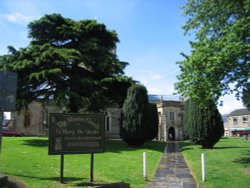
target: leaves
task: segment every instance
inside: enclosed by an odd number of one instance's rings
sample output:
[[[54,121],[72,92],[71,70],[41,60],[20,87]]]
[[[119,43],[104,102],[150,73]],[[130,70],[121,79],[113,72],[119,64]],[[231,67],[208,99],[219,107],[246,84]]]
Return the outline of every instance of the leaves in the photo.
[[[190,33],[191,31],[195,31],[196,41],[190,43],[192,50],[191,54],[189,55],[184,54],[185,60],[178,63],[182,72],[178,77],[178,81],[175,86],[179,93],[185,96],[190,96],[205,102],[210,99],[217,101],[221,95],[224,95],[230,93],[234,90],[240,95],[249,82],[250,68],[250,5],[250,0],[222,1],[211,0],[213,1],[203,0],[199,1],[193,0],[189,0],[183,9],[184,13],[188,18],[186,24],[184,25],[185,33]],[[235,88],[231,89],[230,87],[230,83],[236,83]]]
[[[81,108],[93,111],[99,111],[108,105],[116,103],[120,104],[124,97],[111,98],[109,90],[115,91],[116,87],[121,88],[124,86],[124,90],[120,89],[114,94],[121,96],[127,95],[123,93],[131,85],[131,79],[124,79],[123,82],[118,81],[123,77],[125,68],[128,63],[119,60],[114,52],[116,48],[116,44],[119,40],[116,33],[107,29],[105,25],[98,23],[94,20],[84,20],[76,21],[63,17],[59,14],[52,14],[44,16],[38,20],[32,22],[28,25],[31,41],[27,48],[17,50],[9,46],[10,54],[3,56],[3,61],[1,61],[0,67],[5,67],[19,74],[17,99],[18,97],[18,108],[20,109],[24,107],[33,100],[38,100],[45,101],[49,99],[53,99],[60,105],[72,112],[76,112]],[[107,84],[106,79],[112,79],[112,83]]]

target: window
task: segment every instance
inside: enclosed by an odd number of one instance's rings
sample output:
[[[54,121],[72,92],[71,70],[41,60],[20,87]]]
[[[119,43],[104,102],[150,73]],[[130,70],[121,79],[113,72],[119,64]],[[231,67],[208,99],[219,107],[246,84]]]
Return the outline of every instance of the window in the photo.
[[[24,127],[30,127],[31,125],[31,113],[28,109],[26,112],[25,110],[24,117]]]
[[[170,112],[170,120],[174,121],[175,120],[174,116],[174,112]]]
[[[186,106],[182,105],[180,106],[180,110],[182,110],[183,111],[185,107]]]
[[[43,125],[46,126],[48,122],[48,110],[45,108],[43,108],[43,112],[42,116],[43,120]]]
[[[233,123],[236,124],[238,123],[238,117],[233,117]]]
[[[110,117],[108,115],[106,118],[106,131],[109,132],[110,130]]]
[[[248,123],[248,117],[247,116],[243,116],[242,119],[243,123]]]

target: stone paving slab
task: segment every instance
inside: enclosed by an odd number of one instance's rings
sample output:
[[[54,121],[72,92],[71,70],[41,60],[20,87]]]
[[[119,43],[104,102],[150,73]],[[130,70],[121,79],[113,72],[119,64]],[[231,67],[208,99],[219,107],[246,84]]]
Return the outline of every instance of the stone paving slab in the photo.
[[[183,156],[179,150],[178,142],[168,142],[167,144],[162,158],[155,174],[155,176],[152,182],[144,188],[197,188],[197,186],[191,173],[185,161]]]

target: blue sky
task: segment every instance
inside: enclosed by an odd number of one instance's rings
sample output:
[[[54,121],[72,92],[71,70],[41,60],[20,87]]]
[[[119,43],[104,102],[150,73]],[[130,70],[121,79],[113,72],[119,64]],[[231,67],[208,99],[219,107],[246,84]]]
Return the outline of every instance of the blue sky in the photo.
[[[75,20],[91,19],[95,19],[99,22],[105,24],[109,30],[115,30],[118,34],[120,41],[117,46],[117,54],[120,60],[128,62],[130,64],[125,70],[126,75],[130,76],[139,81],[146,86],[149,94],[171,95],[175,92],[173,84],[177,81],[176,77],[180,72],[176,62],[183,60],[180,52],[189,53],[190,51],[189,40],[193,40],[191,36],[185,36],[181,27],[185,24],[185,19],[182,15],[181,6],[185,5],[186,0],[0,0],[0,56],[7,53],[7,46],[12,45],[16,48],[25,47],[29,44],[27,25],[30,21],[38,19],[45,14],[59,13],[65,17]],[[223,107],[218,107],[221,113],[228,113],[237,108],[242,108],[241,102],[236,100],[233,96],[227,96],[222,98],[224,102]]]

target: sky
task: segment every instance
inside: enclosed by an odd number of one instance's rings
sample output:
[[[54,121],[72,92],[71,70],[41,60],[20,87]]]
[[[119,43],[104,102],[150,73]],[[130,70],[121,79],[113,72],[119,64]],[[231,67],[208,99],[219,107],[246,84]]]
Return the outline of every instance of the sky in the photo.
[[[176,62],[180,61],[184,59],[180,54],[181,52],[189,54],[191,49],[188,41],[192,40],[192,36],[184,34],[182,27],[185,23],[186,18],[182,14],[181,8],[188,0],[0,0],[0,55],[8,54],[7,46],[12,46],[18,49],[22,47],[26,47],[29,43],[28,32],[27,26],[30,22],[38,19],[46,14],[59,13],[66,18],[70,18],[76,21],[87,19],[94,19],[106,25],[107,29],[116,31],[120,41],[117,45],[117,53],[119,60],[124,61],[129,63],[125,70],[125,75],[133,77],[133,79],[138,81],[146,87],[149,94],[166,95],[171,95],[176,92],[174,89],[174,84],[177,80],[176,76],[181,73]],[[227,114],[238,108],[244,108],[241,101],[236,100],[233,94],[220,99],[224,102],[224,106],[218,106],[219,111],[223,114]]]

